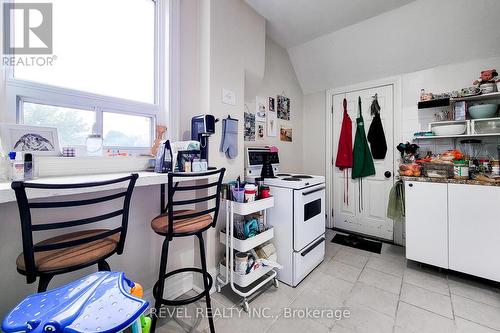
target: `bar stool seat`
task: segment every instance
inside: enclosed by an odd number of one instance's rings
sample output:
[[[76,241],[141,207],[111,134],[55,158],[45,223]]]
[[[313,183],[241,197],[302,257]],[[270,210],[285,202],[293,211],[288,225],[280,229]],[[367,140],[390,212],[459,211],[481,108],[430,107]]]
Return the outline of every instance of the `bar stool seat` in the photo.
[[[76,266],[85,265],[96,262],[100,260],[105,259],[116,251],[120,237],[119,233],[95,241],[76,246],[55,250],[36,252],[34,254],[36,269],[40,272],[49,272]],[[71,233],[50,238],[35,244],[35,246],[61,243],[94,236],[110,230],[108,229],[95,229],[76,232]],[[26,270],[24,257],[24,253],[21,253],[16,260],[17,269],[23,272]]]
[[[213,284],[213,277],[208,273],[203,232],[216,226],[219,211],[222,182],[226,168],[198,173],[168,173],[168,202],[165,208],[163,199],[161,203],[161,214],[151,221],[152,230],[164,238],[161,251],[159,277],[153,288],[153,295],[155,299],[154,313],[152,313],[152,320],[151,333],[155,333],[157,323],[162,305],[171,306],[178,306],[190,304],[205,297],[210,332],[215,333],[215,329],[210,294],[210,290]],[[183,267],[167,273],[167,267],[169,244],[174,238],[197,236],[199,243],[201,268],[195,267]],[[185,273],[192,273],[201,275],[204,287],[202,292],[187,299],[175,300],[164,298],[165,283],[168,278]],[[190,177],[189,181],[203,180],[204,184],[187,185],[179,184],[186,177]],[[177,200],[174,195],[178,192],[184,192],[184,196],[191,199]],[[196,210],[183,209],[181,208],[197,204]],[[217,177],[217,182],[211,182],[211,177]],[[162,199],[164,194],[164,185],[162,191]]]
[[[213,223],[213,217],[209,214],[205,214],[200,216],[178,220],[174,220],[173,227],[173,234],[186,234],[195,233],[200,230],[204,229]],[[158,234],[164,236],[168,234],[169,221],[168,214],[162,214],[152,220],[151,225],[152,229]],[[182,216],[192,214],[197,212],[193,210],[180,210],[174,212],[174,216]]]

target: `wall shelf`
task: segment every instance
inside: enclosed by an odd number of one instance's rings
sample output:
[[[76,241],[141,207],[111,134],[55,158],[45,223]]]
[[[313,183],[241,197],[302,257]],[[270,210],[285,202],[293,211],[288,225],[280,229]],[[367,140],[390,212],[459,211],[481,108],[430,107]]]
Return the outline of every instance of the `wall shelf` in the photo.
[[[418,109],[436,108],[441,107],[446,107],[450,105],[455,102],[465,101],[468,102],[480,101],[493,100],[500,100],[500,92],[495,92],[493,93],[476,95],[463,97],[453,98],[438,99],[426,101],[422,101],[418,102]]]

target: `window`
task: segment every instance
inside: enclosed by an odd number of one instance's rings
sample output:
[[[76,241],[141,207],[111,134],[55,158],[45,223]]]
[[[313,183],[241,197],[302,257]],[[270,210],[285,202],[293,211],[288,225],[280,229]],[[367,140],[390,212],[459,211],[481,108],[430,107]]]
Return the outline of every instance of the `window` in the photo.
[[[48,105],[26,102],[22,103],[24,124],[57,127],[59,132],[61,146],[80,145],[84,145],[88,135],[92,133],[93,126],[96,122],[96,116],[94,111]]]
[[[103,135],[105,147],[117,147],[129,149],[142,149],[150,147],[154,134],[154,126],[159,115],[160,68],[158,59],[161,48],[162,33],[159,22],[161,15],[157,14],[158,0],[43,0],[52,3],[53,31],[53,61],[51,66],[12,66],[7,83],[7,91],[16,102],[18,123],[58,127],[62,146],[85,144],[86,137],[94,131]]]

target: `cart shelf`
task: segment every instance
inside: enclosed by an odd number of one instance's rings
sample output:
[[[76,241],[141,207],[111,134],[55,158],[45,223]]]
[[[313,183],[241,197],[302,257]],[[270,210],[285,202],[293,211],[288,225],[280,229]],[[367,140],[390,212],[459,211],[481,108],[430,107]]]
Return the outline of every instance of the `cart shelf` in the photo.
[[[270,240],[274,237],[274,230],[275,229],[271,228],[267,230],[247,239],[243,240],[233,237],[233,248],[240,252],[246,252]],[[226,232],[220,230],[220,242],[225,245],[226,243]]]
[[[249,215],[266,209],[270,208],[274,206],[274,197],[270,197],[268,198],[262,199],[247,203],[241,203],[230,201],[233,206],[233,213],[240,215]]]
[[[273,271],[273,267],[267,266],[262,266],[249,273],[244,275],[237,273],[233,271],[232,273],[234,283],[240,287],[244,288],[247,287],[261,278],[265,275],[272,271]],[[222,261],[220,264],[220,270],[221,274],[226,274],[226,268]]]

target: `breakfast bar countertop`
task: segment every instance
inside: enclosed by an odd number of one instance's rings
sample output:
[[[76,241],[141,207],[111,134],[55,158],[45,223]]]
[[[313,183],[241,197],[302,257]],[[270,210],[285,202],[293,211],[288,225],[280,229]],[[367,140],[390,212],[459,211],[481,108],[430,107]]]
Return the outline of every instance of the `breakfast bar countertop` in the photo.
[[[103,181],[128,176],[134,172],[124,173],[112,173],[100,174],[82,175],[55,177],[47,177],[31,180],[28,182],[47,183],[54,184],[63,183],[82,183]],[[159,185],[168,183],[168,174],[164,173],[157,173],[149,171],[140,171],[136,172],[139,176],[136,182],[136,187]],[[50,189],[38,190],[29,198],[40,198],[80,194],[92,192],[96,192],[96,188],[74,188],[72,189]],[[11,188],[11,182],[0,182],[0,204],[16,201],[15,193]],[[113,190],[127,187],[127,183],[120,183],[100,187],[97,191]],[[200,179],[195,177],[196,173],[193,173],[193,177],[185,177],[181,181],[191,181]],[[210,176],[205,177],[210,179]],[[28,189],[28,195],[30,194]]]

